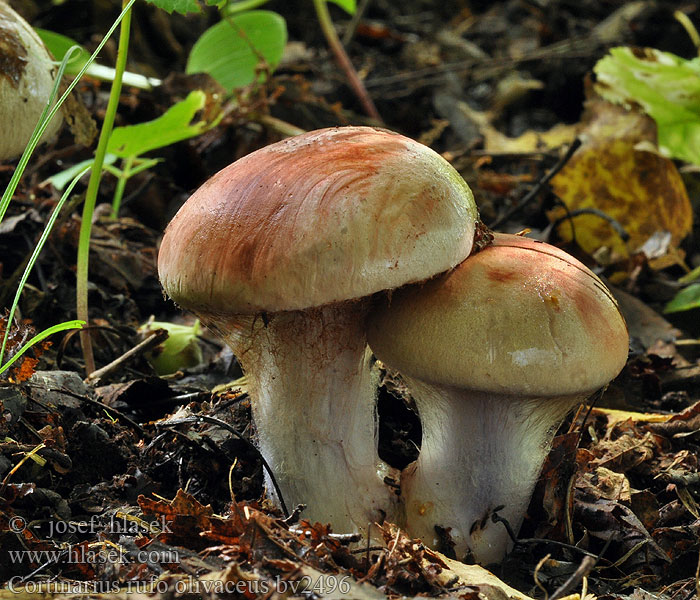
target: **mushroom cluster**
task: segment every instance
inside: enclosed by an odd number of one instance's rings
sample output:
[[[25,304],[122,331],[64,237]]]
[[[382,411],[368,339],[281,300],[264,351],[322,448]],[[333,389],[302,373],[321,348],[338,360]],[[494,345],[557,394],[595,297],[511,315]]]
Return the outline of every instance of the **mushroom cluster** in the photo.
[[[395,517],[396,493],[384,482],[391,469],[377,455],[376,378],[365,336],[365,320],[372,294],[433,277],[460,264],[471,251],[477,212],[470,189],[449,163],[429,148],[399,134],[367,127],[347,127],[313,131],[266,147],[240,159],[208,180],[183,206],[166,229],[159,253],[158,266],[162,287],[175,302],[195,313],[205,325],[219,333],[234,351],[250,381],[251,406],[262,455],[271,466],[286,504],[307,504],[306,518],[332,523],[337,531],[365,532],[370,523]]]
[[[430,149],[401,135],[365,126],[316,130],[260,149],[219,172],[194,193],[166,228],[157,266],[163,288],[174,301],[193,312],[229,344],[247,374],[260,451],[273,470],[283,498],[288,505],[306,504],[306,518],[331,523],[336,531],[365,533],[369,524],[386,518],[399,521],[410,533],[435,547],[439,529],[450,535],[459,558],[471,555],[482,564],[501,559],[509,547],[505,527],[489,518],[496,510],[518,529],[556,427],[572,407],[616,376],[627,358],[627,330],[615,302],[601,281],[581,263],[554,247],[517,236],[496,234],[493,243],[470,258],[478,215],[470,189],[449,163]],[[372,365],[372,351],[387,365],[401,373],[415,398],[424,432],[419,459],[400,474],[400,496],[386,482],[399,477],[378,457],[376,403],[378,376]]]

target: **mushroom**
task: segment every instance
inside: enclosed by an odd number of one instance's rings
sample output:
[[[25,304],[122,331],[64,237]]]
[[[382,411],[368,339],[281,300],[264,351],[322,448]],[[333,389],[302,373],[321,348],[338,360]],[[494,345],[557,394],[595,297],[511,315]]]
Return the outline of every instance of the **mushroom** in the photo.
[[[0,161],[13,159],[22,154],[49,99],[54,85],[56,70],[51,56],[41,40],[29,24],[6,3],[0,0],[0,53],[2,57],[0,64],[0,129],[4,132],[0,136]],[[42,136],[42,141],[48,141],[56,135],[62,124],[62,118],[57,114],[52,120]]]
[[[513,235],[495,234],[493,244],[467,259],[454,270],[421,286],[408,286],[393,293],[368,319],[368,341],[377,358],[401,373],[416,403],[424,432],[418,459],[401,474],[401,487],[407,532],[433,547],[444,545],[444,531],[449,534],[458,558],[471,555],[485,565],[501,560],[510,546],[506,527],[491,518],[496,511],[517,531],[521,525],[534,486],[556,430],[569,410],[615,377],[624,366],[628,352],[628,332],[614,298],[599,278],[577,260],[552,245]]]
[[[427,147],[396,133],[367,127],[346,127],[314,131],[267,146],[241,159],[219,172],[195,192],[167,227],[159,253],[159,275],[165,291],[175,302],[192,311],[230,345],[250,380],[251,405],[261,453],[270,464],[286,505],[307,504],[306,518],[332,523],[337,531],[365,532],[369,524],[393,512],[397,495],[383,482],[389,468],[377,456],[376,379],[365,337],[365,319],[371,294],[425,279],[454,267],[470,253],[477,213],[470,189],[448,162]]]

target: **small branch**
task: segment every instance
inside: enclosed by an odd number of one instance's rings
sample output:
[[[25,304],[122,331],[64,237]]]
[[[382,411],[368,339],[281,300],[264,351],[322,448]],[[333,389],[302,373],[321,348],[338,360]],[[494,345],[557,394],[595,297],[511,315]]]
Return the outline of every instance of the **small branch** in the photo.
[[[289,519],[290,515],[280,489],[277,483],[273,472],[270,466],[258,448],[234,428],[224,421],[207,415],[198,415],[181,419],[168,421],[165,425],[169,426],[182,423],[190,423],[200,421],[216,425],[228,431],[253,451],[260,459],[264,469],[267,471],[280,503],[280,506],[284,515],[285,519]]]
[[[163,329],[157,329],[151,335],[107,365],[89,374],[85,380],[86,383],[91,384],[97,383],[102,378],[116,370],[124,364],[139,355],[157,346],[167,339],[168,335],[167,331]]]
[[[292,124],[272,116],[263,114],[256,117],[255,120],[272,130],[283,135],[290,137],[306,133],[306,130],[300,128]]]
[[[492,229],[496,229],[527,205],[540,191],[566,164],[571,158],[575,152],[581,145],[581,140],[577,138],[572,143],[565,154],[544,177],[542,177],[530,191],[513,207],[504,214],[488,226]]]
[[[102,402],[81,394],[76,393],[64,387],[58,388],[46,388],[42,386],[35,385],[30,383],[29,386],[40,389],[44,391],[67,395],[73,397],[81,402],[91,404],[104,410],[117,417],[127,423],[142,435],[145,435],[145,430],[137,423],[122,412],[117,409]],[[31,398],[35,402],[39,402],[35,399]]]
[[[344,72],[351,87],[366,113],[371,117],[381,123],[383,122],[363,83],[352,64],[334,28],[326,2],[326,0],[313,0],[320,26],[325,36],[330,48],[336,59],[340,67]]]
[[[360,0],[355,12],[343,36],[342,42],[343,46],[347,47],[351,41],[356,31],[358,25],[371,0]]]
[[[571,220],[572,231],[574,234],[573,218],[577,216],[588,214],[598,217],[608,222],[622,241],[626,243],[630,238],[630,236],[626,229],[615,219],[597,208],[582,208],[571,211],[567,211],[566,215],[556,220],[552,224],[552,229],[556,228],[558,225],[567,220]]]
[[[508,535],[513,543],[517,543],[518,541],[517,537],[509,522],[506,518],[502,517],[497,513],[506,507],[503,505],[501,505],[492,510],[491,521],[494,523],[502,523],[504,526]]]
[[[570,593],[582,582],[584,578],[588,576],[597,562],[596,558],[589,556],[584,556],[579,566],[573,574],[550,596],[549,600],[559,600]]]

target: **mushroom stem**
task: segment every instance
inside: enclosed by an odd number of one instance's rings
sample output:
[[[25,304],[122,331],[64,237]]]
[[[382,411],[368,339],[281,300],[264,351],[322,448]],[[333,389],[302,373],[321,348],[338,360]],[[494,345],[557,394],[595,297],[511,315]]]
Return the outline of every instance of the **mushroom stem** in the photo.
[[[376,393],[378,376],[370,367],[371,355],[366,343],[364,325],[367,301],[357,301],[333,304],[305,311],[285,311],[265,317],[239,316],[213,324],[230,345],[251,380],[251,401],[253,418],[257,428],[261,453],[271,466],[285,502],[290,507],[302,503],[308,506],[303,516],[313,521],[331,522],[335,531],[366,533],[369,523],[393,517],[395,495],[383,481],[391,468],[380,460],[377,451]]]
[[[415,399],[423,429],[423,442],[419,458],[402,473],[401,492],[405,505],[405,526],[410,535],[421,538],[432,547],[439,547],[440,541],[434,525],[447,529],[458,558],[462,560],[470,553],[481,564],[499,562],[512,544],[505,526],[490,519],[495,509],[502,507],[498,512],[517,532],[523,520],[533,489],[557,427],[566,415],[584,397],[540,398],[524,398],[429,384],[414,378],[404,377]]]

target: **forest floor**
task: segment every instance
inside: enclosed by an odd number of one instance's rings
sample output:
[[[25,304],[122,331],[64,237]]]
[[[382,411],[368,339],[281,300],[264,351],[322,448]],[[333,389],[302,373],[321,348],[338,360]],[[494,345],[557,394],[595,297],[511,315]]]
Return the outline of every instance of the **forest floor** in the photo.
[[[475,1],[371,0],[358,24],[334,5],[330,8],[339,33],[349,35],[348,52],[387,127],[425,143],[450,160],[471,186],[485,224],[501,231],[522,231],[565,248],[609,281],[628,323],[633,345],[628,364],[592,409],[573,414],[559,431],[513,552],[491,572],[509,587],[412,542],[389,523],[385,527],[386,548],[355,549],[323,524],[289,523],[263,496],[263,480],[244,382],[232,352],[206,331],[200,336],[201,363],[160,378],[142,351],[123,359],[144,337],[138,328],[150,319],[191,324],[193,319],[164,298],[156,273],[157,247],[166,224],[194,189],[231,161],[282,138],[286,130],[378,123],[367,117],[329,53],[309,0],[272,0],[264,7],[286,18],[290,42],[280,65],[265,84],[242,91],[213,130],[155,152],[162,162],[128,181],[119,218],[108,216],[116,179],[103,177],[93,226],[89,275],[90,322],[97,366],[110,368],[87,380],[77,333],[59,334],[26,356],[0,386],[0,582],[11,585],[0,598],[47,590],[68,595],[137,593],[189,597],[394,597],[415,595],[500,598],[505,594],[551,599],[582,592],[602,597],[689,599],[698,593],[700,522],[700,414],[699,309],[660,314],[679,289],[678,278],[700,263],[700,250],[690,222],[700,199],[697,169],[659,157],[648,169],[643,198],[623,186],[634,175],[621,169],[611,141],[622,139],[628,152],[650,138],[648,118],[623,139],[630,114],[595,97],[593,68],[612,46],[647,46],[691,58],[698,52],[672,11],[682,9],[697,23],[700,15],[693,3],[543,0]],[[123,88],[116,125],[133,124],[155,118],[191,90],[216,84],[182,73],[191,44],[217,18],[214,9],[192,16],[169,15],[146,3],[136,3],[128,70],[165,81],[151,91]],[[57,140],[39,149],[29,164],[0,228],[0,306],[9,306],[27,260],[61,194],[47,178],[93,155],[65,128]],[[59,220],[24,290],[10,340],[10,352],[35,332],[76,317],[76,257],[84,184]],[[12,4],[35,26],[63,33],[92,49],[116,17],[114,2],[75,0],[52,3],[24,0]],[[421,436],[419,419],[391,385],[380,391],[380,456],[400,469],[415,459]],[[99,127],[105,112],[110,85],[88,77],[75,90]],[[569,211],[593,206],[611,217],[602,223],[581,220],[572,241],[563,202]],[[588,171],[565,153],[578,135],[584,142],[578,152],[600,157],[600,170]],[[578,204],[572,190],[586,187],[601,203]],[[8,183],[16,163],[0,164],[0,186]],[[617,189],[608,198],[588,180]],[[113,61],[116,45],[109,43],[101,62]],[[64,584],[65,588],[33,587],[33,582]],[[210,581],[211,588],[193,587],[194,581]]]

